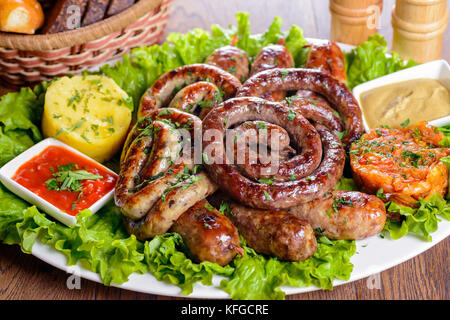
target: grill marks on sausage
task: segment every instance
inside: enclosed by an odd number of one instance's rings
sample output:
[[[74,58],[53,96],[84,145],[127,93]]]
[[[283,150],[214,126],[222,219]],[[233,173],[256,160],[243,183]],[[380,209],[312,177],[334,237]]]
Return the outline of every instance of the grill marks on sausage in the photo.
[[[188,249],[196,261],[210,261],[223,266],[229,263],[237,254],[244,255],[244,252],[239,243],[239,237],[237,229],[226,216],[222,214],[213,207],[205,200],[201,200],[182,214],[174,224],[171,230],[180,234]]]
[[[194,116],[176,109],[166,109],[167,112],[162,113],[158,110],[154,110],[149,117],[138,122],[130,133],[129,138],[129,145],[122,161],[117,186],[115,190],[115,203],[121,210],[125,227],[128,232],[136,235],[138,239],[144,240],[167,232],[174,222],[181,214],[198,201],[203,199],[215,191],[216,187],[209,179],[205,173],[198,173],[193,171],[193,164],[185,161],[189,160],[180,157],[181,146],[180,135],[174,127],[176,123],[190,129],[192,135],[195,125],[200,126],[200,119]]]
[[[306,68],[317,69],[328,73],[343,83],[346,83],[345,60],[343,53],[337,44],[329,41],[329,42],[321,44],[315,44],[309,45],[311,49],[308,54],[306,64]]]
[[[238,79],[243,82],[248,78],[249,72],[249,62],[247,54],[244,50],[233,46],[224,46],[213,51],[206,59],[205,63],[211,65],[215,66],[221,69],[234,75]]]
[[[292,215],[285,211],[275,211],[249,208],[231,201],[228,202],[231,211],[226,211],[226,213],[239,230],[249,246],[255,250],[256,252],[275,256],[282,260],[293,261],[299,261],[304,260],[313,255],[317,248],[317,244],[313,229],[308,223]]]
[[[386,220],[386,212],[384,203],[378,197],[359,192],[351,191],[341,191],[337,190],[329,193],[326,197],[322,198],[290,208],[288,212],[293,215],[308,222],[315,229],[319,229],[327,237],[333,239],[338,239],[353,240],[366,238],[377,234],[382,231]]]
[[[294,69],[282,69],[276,68],[261,72],[248,79],[238,91],[236,97],[261,97],[269,91],[290,91],[305,90],[312,91],[323,96],[340,115],[345,125],[345,129],[347,133],[342,140],[348,146],[354,141],[360,138],[364,131],[361,112],[356,100],[346,86],[332,76],[324,72],[314,70],[298,68]]]
[[[204,135],[203,142],[203,150],[208,150],[213,143],[215,148],[217,157],[214,162],[206,165],[209,175],[221,188],[235,199],[248,206],[256,208],[273,209],[288,208],[298,204],[310,201],[322,196],[336,184],[342,174],[345,158],[344,151],[338,138],[329,129],[317,123],[314,128],[302,115],[295,114],[295,117],[289,120],[289,109],[282,104],[268,102],[263,99],[248,97],[228,99],[220,106],[209,113],[203,122],[203,132],[209,129],[214,129],[221,134],[216,141],[210,141]],[[269,122],[280,126],[288,132],[295,145],[301,148],[301,153],[285,162],[280,163],[279,174],[272,184],[261,183],[243,175],[234,165],[227,164],[223,140],[225,129],[235,124],[253,120],[260,120]],[[226,126],[222,126],[224,118],[228,119]]]
[[[237,89],[241,86],[241,82],[233,75],[215,66],[204,64],[194,64],[180,67],[168,72],[160,77],[149,89],[142,98],[138,113],[138,119],[144,117],[154,110],[167,106],[172,98],[174,93],[177,88],[182,88],[195,82],[204,81],[210,82],[216,86],[220,91],[224,100],[235,96]]]

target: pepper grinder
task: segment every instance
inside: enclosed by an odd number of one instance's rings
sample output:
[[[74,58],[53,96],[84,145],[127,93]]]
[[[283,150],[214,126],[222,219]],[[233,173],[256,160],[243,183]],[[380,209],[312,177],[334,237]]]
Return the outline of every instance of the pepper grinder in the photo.
[[[358,45],[364,42],[371,36],[378,32],[379,19],[381,14],[383,2],[382,0],[330,0],[331,23],[330,38],[333,41],[341,42],[356,45]]]
[[[442,51],[443,37],[448,24],[448,12],[446,6],[446,0],[397,0],[392,12],[393,40],[393,48],[403,59],[413,59],[419,63],[440,59]]]

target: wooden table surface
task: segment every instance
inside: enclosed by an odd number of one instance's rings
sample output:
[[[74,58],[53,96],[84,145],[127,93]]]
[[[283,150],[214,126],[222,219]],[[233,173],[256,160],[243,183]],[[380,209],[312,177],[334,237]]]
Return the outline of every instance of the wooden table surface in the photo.
[[[251,13],[252,32],[260,32],[266,29],[276,15],[283,18],[285,29],[294,23],[303,28],[305,37],[329,38],[330,16],[327,0],[175,0],[173,12],[166,31],[184,32],[194,27],[208,28],[211,24],[216,23],[225,26],[235,22],[234,14],[239,11],[247,11]],[[448,289],[450,280],[449,275],[448,250],[450,243],[448,238],[424,253],[395,267],[374,276],[337,287],[332,291],[318,291],[290,296],[286,299],[402,299],[449,299]],[[11,246],[0,244],[0,299],[175,299],[168,297],[138,293],[106,286],[86,280],[81,279],[81,289],[68,289],[66,283],[69,275],[45,263],[30,255],[23,254],[18,246]],[[392,31],[390,24],[390,12],[395,0],[385,0],[381,23],[380,33],[391,43]],[[444,41],[443,58],[450,61],[450,31],[447,29]],[[0,95],[6,90],[0,87]],[[447,1],[450,9],[450,0]]]

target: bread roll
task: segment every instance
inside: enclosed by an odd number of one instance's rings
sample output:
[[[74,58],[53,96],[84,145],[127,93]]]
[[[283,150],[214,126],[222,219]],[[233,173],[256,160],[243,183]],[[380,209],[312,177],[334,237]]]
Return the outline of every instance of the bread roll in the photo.
[[[30,34],[34,34],[36,30],[42,26],[44,19],[43,11],[40,3],[34,0],[0,0],[0,31]]]

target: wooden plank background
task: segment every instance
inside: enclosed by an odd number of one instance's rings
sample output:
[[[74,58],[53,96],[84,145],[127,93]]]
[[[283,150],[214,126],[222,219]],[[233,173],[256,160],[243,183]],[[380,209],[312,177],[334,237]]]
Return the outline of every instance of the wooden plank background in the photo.
[[[286,30],[291,24],[296,24],[303,28],[306,37],[327,39],[329,37],[330,17],[327,0],[176,0],[167,31],[185,32],[194,27],[206,28],[215,23],[224,26],[235,23],[234,14],[239,11],[251,12],[251,32],[263,32],[276,16],[282,16]],[[448,289],[450,280],[449,273],[448,249],[450,242],[448,238],[424,253],[412,259],[369,279],[364,279],[337,287],[332,291],[318,291],[286,297],[290,299],[436,299],[449,299]],[[105,286],[86,280],[81,280],[81,289],[67,289],[66,282],[69,275],[45,263],[30,255],[23,254],[18,246],[11,246],[0,244],[0,299],[175,299],[168,297],[143,294]],[[390,23],[390,13],[395,0],[384,0],[384,7],[382,15],[380,32],[391,45],[392,31]],[[443,53],[443,59],[450,60],[450,31],[446,30]],[[0,87],[0,95],[7,90]]]

